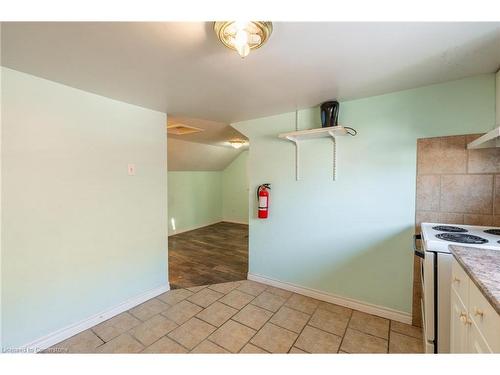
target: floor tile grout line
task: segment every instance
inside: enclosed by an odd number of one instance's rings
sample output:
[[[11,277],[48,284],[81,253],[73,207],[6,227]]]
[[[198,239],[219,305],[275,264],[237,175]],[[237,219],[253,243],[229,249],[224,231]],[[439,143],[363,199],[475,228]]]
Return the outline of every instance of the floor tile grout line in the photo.
[[[295,345],[298,339],[299,339],[303,332],[305,328],[306,327],[307,327],[314,314],[315,314],[319,307],[320,303],[318,303],[314,310],[309,316],[309,318],[305,324],[302,328],[300,332],[297,336],[297,337],[292,344],[288,352],[289,353],[290,351]],[[298,347],[297,347],[298,349],[303,350],[307,352],[307,351]],[[293,293],[291,297],[290,295],[290,299],[293,295]],[[292,309],[294,308],[290,307],[288,308],[292,308]],[[300,311],[298,310],[297,310],[295,311]]]
[[[341,343],[340,341],[339,347],[337,351],[337,355],[339,353],[342,347],[343,342],[348,328],[353,315],[354,311],[351,309],[348,321],[347,322],[346,329],[345,327],[344,333],[341,338]]]

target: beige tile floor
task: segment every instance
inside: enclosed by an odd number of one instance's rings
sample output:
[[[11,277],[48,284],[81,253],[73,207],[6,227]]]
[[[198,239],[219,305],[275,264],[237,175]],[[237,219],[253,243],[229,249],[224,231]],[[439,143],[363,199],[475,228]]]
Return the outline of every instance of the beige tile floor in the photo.
[[[251,281],[245,280],[170,291],[97,325],[46,350],[53,353],[349,353],[422,353],[422,332],[419,328],[307,297]]]

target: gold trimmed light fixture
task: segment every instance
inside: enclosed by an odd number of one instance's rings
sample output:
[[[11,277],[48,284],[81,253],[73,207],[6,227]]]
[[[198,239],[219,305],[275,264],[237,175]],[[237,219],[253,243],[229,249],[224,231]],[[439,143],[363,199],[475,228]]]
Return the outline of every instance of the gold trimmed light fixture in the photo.
[[[222,21],[214,23],[214,30],[219,40],[227,47],[237,51],[239,55],[243,58],[247,56],[251,49],[256,49],[262,46],[269,38],[273,30],[272,22],[258,21]]]

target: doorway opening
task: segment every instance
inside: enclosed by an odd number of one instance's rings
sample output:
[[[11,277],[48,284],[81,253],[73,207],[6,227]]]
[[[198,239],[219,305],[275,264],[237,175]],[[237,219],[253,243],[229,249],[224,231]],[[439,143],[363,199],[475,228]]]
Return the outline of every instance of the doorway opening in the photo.
[[[248,268],[248,243],[249,187],[247,165],[249,148],[247,139],[228,124],[211,121],[190,118],[170,117],[168,121],[168,217],[169,229],[168,252],[168,275],[171,289],[188,288],[204,285],[243,280],[247,278]]]

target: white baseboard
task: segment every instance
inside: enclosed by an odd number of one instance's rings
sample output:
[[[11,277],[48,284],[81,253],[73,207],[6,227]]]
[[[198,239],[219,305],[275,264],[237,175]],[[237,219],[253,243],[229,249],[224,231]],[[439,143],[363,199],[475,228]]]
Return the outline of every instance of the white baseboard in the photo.
[[[37,352],[41,351],[50,347],[79,333],[134,307],[171,289],[168,284],[150,290],[140,294],[125,301],[116,306],[112,307],[78,322],[65,327],[35,340],[23,346],[28,353]]]
[[[169,232],[168,236],[171,236],[186,232],[201,228],[215,224],[219,223],[224,220],[220,219],[215,221],[206,223],[199,225],[189,227],[177,230],[172,233]]]
[[[226,219],[221,220],[224,222],[239,224],[249,225],[249,222],[247,221],[241,221]]]
[[[393,309],[364,302],[344,297],[338,296],[334,294],[286,282],[281,281],[266,277],[248,273],[248,280],[251,280],[283,289],[323,301],[335,304],[353,309],[385,318],[408,324],[412,324],[412,318],[411,314]]]

